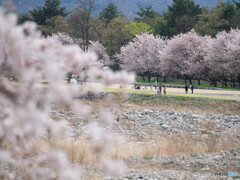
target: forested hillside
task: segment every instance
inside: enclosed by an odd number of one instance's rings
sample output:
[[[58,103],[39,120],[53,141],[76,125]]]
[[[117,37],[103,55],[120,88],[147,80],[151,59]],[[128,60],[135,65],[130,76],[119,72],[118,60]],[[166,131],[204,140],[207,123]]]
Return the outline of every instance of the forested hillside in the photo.
[[[108,2],[113,2],[117,6],[119,10],[123,12],[128,16],[136,16],[137,5],[143,6],[143,7],[151,5],[154,7],[152,8],[161,13],[167,10],[167,6],[172,4],[172,0],[111,0],[113,1],[107,0],[96,0],[96,1],[98,9],[94,12],[97,13],[102,9],[107,6]],[[27,11],[37,7],[37,6],[42,5],[44,4],[44,0],[37,0],[39,1],[33,0],[14,0],[14,2],[17,8],[18,13],[23,13],[27,12]],[[195,0],[195,4],[199,4],[204,7],[210,7],[217,4],[218,0]],[[75,0],[62,0],[62,5],[66,7],[69,11],[76,6],[75,2],[77,1]],[[224,3],[227,0],[223,0]]]

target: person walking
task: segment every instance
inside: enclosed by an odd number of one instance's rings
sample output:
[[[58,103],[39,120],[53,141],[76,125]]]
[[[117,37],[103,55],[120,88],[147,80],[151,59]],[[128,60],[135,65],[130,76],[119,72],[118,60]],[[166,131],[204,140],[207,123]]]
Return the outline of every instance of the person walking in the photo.
[[[189,86],[185,85],[185,93],[188,93],[188,87]]]
[[[162,90],[161,83],[159,86],[159,93],[161,97]]]
[[[194,86],[191,84],[190,87],[193,95]]]
[[[157,88],[157,95],[160,95],[160,90],[161,89]]]
[[[147,86],[149,85],[145,84],[145,90],[147,90]]]
[[[70,83],[74,84],[78,84],[78,82],[75,76],[75,74],[73,74],[70,80]]]
[[[157,82],[156,80],[154,84],[155,90],[157,89]]]
[[[138,82],[135,82],[134,87],[134,89],[137,89],[138,84],[136,83]]]
[[[141,83],[138,83],[137,87],[135,88],[137,89],[141,89]]]
[[[166,96],[166,86],[163,87],[164,92],[164,96]]]

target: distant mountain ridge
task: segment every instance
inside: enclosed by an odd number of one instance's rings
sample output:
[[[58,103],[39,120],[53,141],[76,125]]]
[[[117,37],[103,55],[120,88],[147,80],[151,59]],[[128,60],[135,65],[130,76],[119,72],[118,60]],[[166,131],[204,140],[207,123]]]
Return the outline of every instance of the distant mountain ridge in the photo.
[[[167,11],[167,7],[172,4],[172,0],[96,0],[96,4],[97,10],[93,13],[96,14],[104,8],[106,7],[109,2],[113,2],[118,8],[121,11],[125,14],[130,17],[134,17],[137,15],[135,14],[138,10],[137,4],[143,7],[145,7],[151,5],[153,6],[153,9],[162,14],[163,12]],[[13,0],[17,9],[17,12],[21,14],[39,6],[41,6],[44,4],[44,0]],[[216,5],[219,0],[194,0],[195,4],[199,4],[203,7],[210,7]],[[69,11],[75,7],[77,7],[76,2],[76,0],[61,0],[61,4],[66,7],[68,11]],[[0,4],[2,4],[4,0],[0,0]],[[228,0],[222,0],[225,2]]]

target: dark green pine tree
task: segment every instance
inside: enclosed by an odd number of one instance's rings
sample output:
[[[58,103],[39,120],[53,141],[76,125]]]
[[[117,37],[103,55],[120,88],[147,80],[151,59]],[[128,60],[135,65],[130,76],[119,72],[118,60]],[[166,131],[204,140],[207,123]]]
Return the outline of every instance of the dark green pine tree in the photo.
[[[230,29],[235,27],[234,24],[235,24],[234,19],[235,16],[237,11],[236,12],[237,7],[235,7],[232,3],[228,2],[224,3],[222,5],[222,13],[220,15],[220,19],[225,19],[228,23],[229,24],[224,27],[224,30],[228,31],[232,30]]]
[[[18,23],[21,24],[22,24],[27,21],[33,21],[32,17],[29,13],[25,13],[18,16]]]
[[[33,21],[37,23],[39,25],[45,25],[46,17],[44,16],[44,12],[42,7],[39,7],[35,9],[34,8],[31,12],[30,10],[29,12],[32,17]]]
[[[240,2],[238,2],[235,0],[233,0],[233,2],[238,10],[239,8],[240,10]]]
[[[120,14],[120,13],[115,5],[115,4],[110,2],[107,7],[103,9],[100,13],[100,15],[101,19],[107,23],[108,24],[109,24],[111,20],[121,15]]]
[[[137,20],[139,22],[145,22],[146,19],[151,19],[155,17],[156,13],[152,8],[152,6],[148,6],[144,8],[139,5],[138,4],[139,10],[136,14],[140,17],[139,18],[135,18],[135,20]]]
[[[63,17],[67,16],[66,8],[64,7],[60,7],[60,0],[45,0],[45,3],[43,7],[39,7],[28,12],[31,14],[31,15],[34,21],[39,25],[46,25],[46,20],[58,15]]]
[[[173,0],[173,2],[172,6],[168,6],[168,11],[163,15],[165,23],[160,22],[162,23],[157,24],[154,30],[156,33],[161,35],[170,37],[177,34],[181,33],[185,33],[192,29],[198,20],[198,14],[199,16],[202,12],[202,8],[200,8],[200,5],[195,5],[194,1],[188,0]]]

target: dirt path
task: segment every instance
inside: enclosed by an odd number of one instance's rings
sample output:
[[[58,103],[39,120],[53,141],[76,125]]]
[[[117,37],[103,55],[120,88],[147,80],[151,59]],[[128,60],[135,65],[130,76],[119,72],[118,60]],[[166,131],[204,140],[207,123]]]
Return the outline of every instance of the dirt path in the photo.
[[[187,95],[184,88],[167,88],[167,95],[172,96],[176,96],[195,97],[209,98],[218,99],[233,100],[240,101],[240,91],[234,90],[214,90],[198,89],[194,89],[194,93],[192,95],[191,91],[188,91]],[[114,84],[116,85],[109,86],[109,87],[105,89],[105,91],[110,92],[124,92],[128,93],[147,94],[157,94],[157,92],[153,87],[153,91],[149,88],[145,89],[144,87],[140,90],[138,90],[134,89],[132,85],[128,85],[125,87],[120,89],[120,85],[118,84]]]

